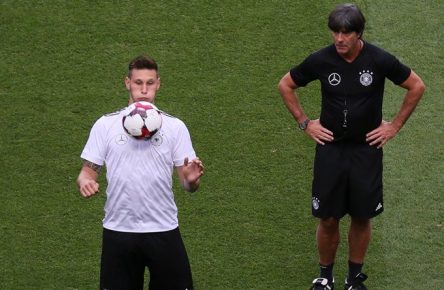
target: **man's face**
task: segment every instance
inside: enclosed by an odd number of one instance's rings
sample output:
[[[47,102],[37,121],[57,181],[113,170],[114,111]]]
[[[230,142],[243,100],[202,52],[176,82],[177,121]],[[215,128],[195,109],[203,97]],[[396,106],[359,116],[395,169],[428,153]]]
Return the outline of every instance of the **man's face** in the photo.
[[[146,69],[133,69],[130,78],[128,76],[125,80],[125,84],[130,96],[129,103],[140,101],[146,101],[154,103],[157,91],[160,87],[160,80],[158,77],[156,70]]]
[[[347,58],[348,57],[352,56],[359,51],[360,47],[360,39],[359,34],[353,31],[354,32],[332,32],[333,40],[334,40],[334,44],[338,53],[342,56]]]

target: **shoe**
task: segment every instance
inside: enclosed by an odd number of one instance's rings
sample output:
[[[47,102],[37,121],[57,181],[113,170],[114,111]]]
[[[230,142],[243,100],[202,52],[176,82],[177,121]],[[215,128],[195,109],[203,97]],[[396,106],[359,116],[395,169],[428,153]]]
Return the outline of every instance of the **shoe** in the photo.
[[[367,290],[367,287],[362,283],[369,277],[365,274],[361,273],[360,273],[354,277],[354,278],[350,280],[346,279],[345,282],[344,290]]]
[[[314,279],[312,283],[313,283],[312,288],[311,286],[310,290],[334,290],[334,280],[333,278],[333,282],[329,283],[328,279],[324,278],[318,278]]]

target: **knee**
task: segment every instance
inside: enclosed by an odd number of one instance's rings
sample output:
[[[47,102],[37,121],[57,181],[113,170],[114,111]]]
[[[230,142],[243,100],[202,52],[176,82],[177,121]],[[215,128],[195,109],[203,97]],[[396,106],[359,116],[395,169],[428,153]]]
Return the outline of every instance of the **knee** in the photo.
[[[339,230],[339,220],[338,220],[334,218],[328,218],[324,219],[321,219],[319,225],[321,229],[327,232],[333,233]]]
[[[371,226],[371,222],[370,219],[352,218],[351,221],[351,226],[357,228],[367,229],[368,228]]]
[[[339,220],[334,218],[325,218],[320,220],[320,224],[325,227],[332,228],[337,228],[339,225]]]

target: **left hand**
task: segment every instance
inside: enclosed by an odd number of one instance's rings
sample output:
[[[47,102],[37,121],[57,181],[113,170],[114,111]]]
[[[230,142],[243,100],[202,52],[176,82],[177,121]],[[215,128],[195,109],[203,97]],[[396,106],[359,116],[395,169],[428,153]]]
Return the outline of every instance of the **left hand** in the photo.
[[[390,122],[388,122],[384,120],[383,119],[379,127],[366,134],[366,140],[369,144],[371,146],[377,145],[377,148],[381,148],[391,139],[396,135],[399,130]]]
[[[321,122],[320,124],[320,120],[319,118],[314,120],[310,120],[304,132],[319,144],[324,145],[325,145],[325,142],[332,142],[334,139],[333,132],[322,126]]]
[[[204,167],[202,161],[198,158],[195,159],[191,161],[190,162],[187,156],[184,160],[183,171],[184,177],[186,182],[190,184],[195,184],[204,173]]]

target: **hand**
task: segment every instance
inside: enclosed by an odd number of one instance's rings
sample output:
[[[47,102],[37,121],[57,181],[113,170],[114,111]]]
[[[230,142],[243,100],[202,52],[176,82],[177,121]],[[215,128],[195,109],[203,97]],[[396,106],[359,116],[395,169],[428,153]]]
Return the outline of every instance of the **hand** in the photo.
[[[308,135],[319,144],[324,145],[325,145],[325,142],[330,142],[334,140],[333,134],[334,133],[322,126],[319,119],[315,119],[317,120],[311,120],[308,124],[306,130],[305,128],[305,133]]]
[[[79,182],[79,189],[82,196],[87,198],[92,196],[98,192],[99,192],[99,184],[95,181],[91,179],[84,179],[80,181]]]
[[[396,135],[399,130],[390,122],[389,122],[382,120],[382,121],[379,127],[366,134],[366,141],[369,142],[370,147],[371,146],[378,145],[377,148],[381,148],[391,139]]]
[[[198,158],[195,159],[191,161],[190,162],[188,157],[187,156],[184,160],[183,173],[185,182],[186,182],[191,185],[196,183],[199,179],[204,173],[204,167],[202,161]]]

